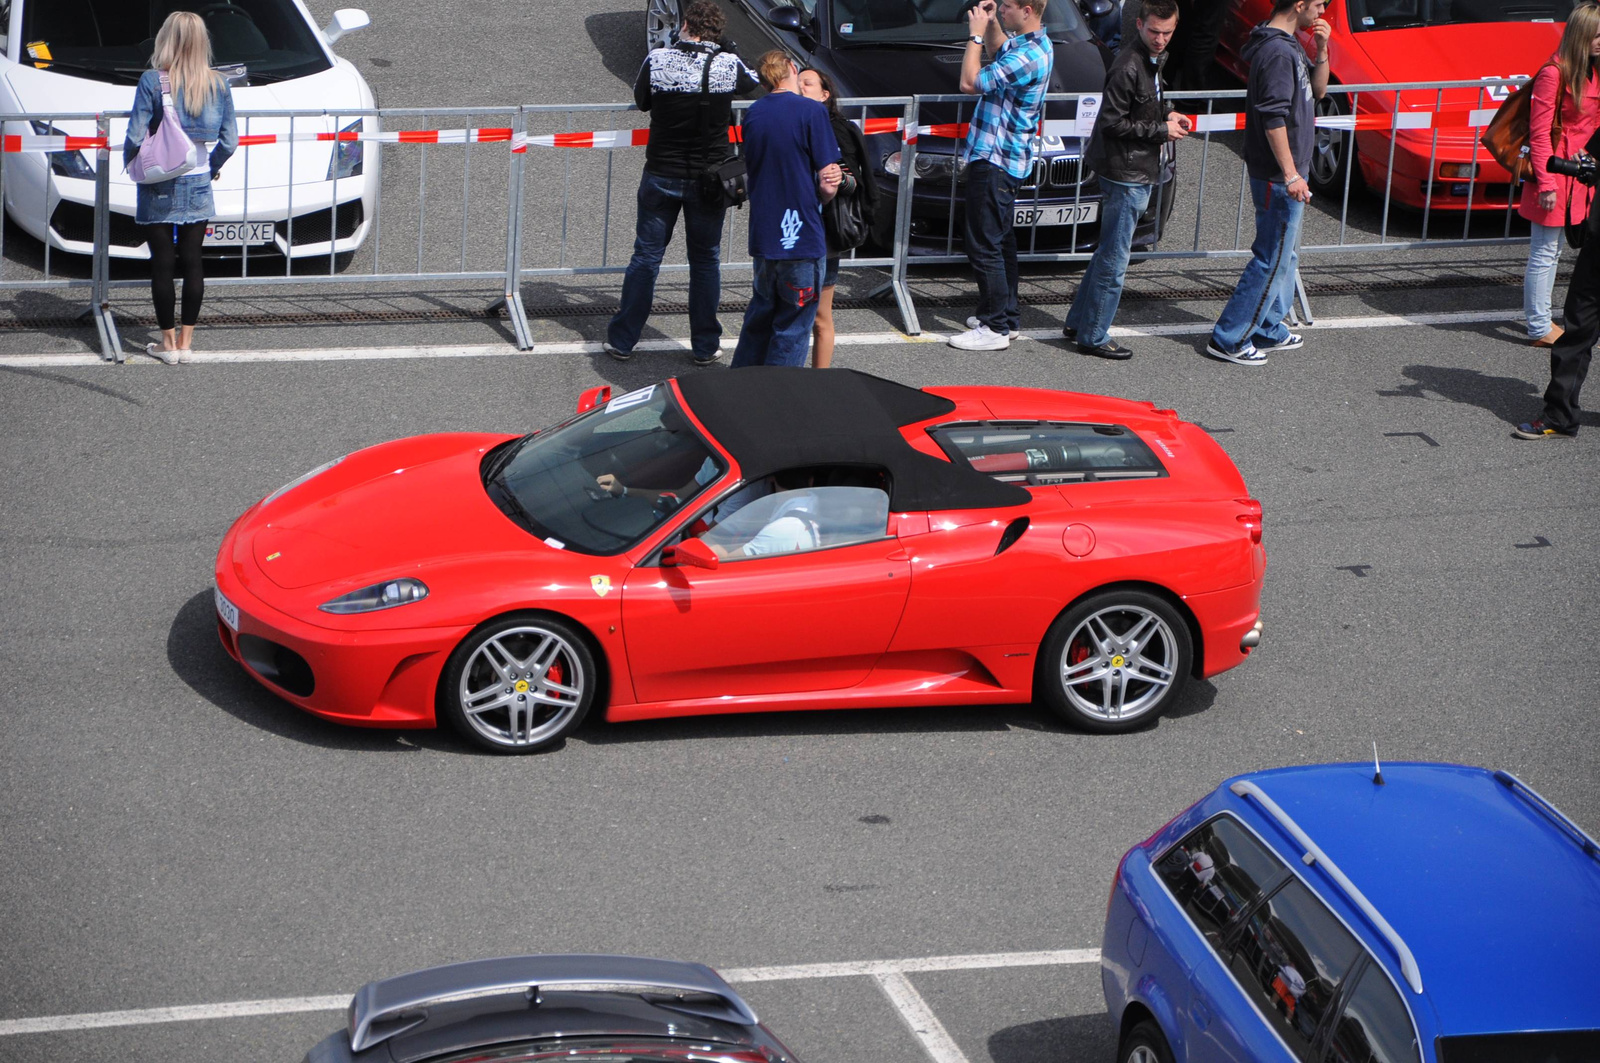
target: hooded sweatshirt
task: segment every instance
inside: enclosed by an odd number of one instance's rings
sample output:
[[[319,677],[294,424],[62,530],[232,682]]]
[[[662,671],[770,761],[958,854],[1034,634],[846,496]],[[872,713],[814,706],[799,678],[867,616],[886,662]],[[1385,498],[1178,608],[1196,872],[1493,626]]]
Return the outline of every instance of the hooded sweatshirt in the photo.
[[[1240,54],[1249,64],[1245,136],[1245,157],[1251,178],[1282,183],[1285,177],[1267,140],[1267,130],[1287,127],[1290,151],[1298,174],[1307,177],[1314,145],[1315,99],[1311,82],[1312,64],[1300,42],[1288,33],[1264,23],[1255,27]]]

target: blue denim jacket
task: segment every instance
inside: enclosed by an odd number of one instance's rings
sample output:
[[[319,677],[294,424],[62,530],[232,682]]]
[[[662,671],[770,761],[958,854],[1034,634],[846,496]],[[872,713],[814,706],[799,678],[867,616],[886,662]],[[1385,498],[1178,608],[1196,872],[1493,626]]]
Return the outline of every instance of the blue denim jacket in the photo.
[[[189,114],[180,96],[175,94],[176,109],[184,132],[198,143],[215,143],[209,157],[209,167],[163,183],[138,186],[136,221],[140,224],[185,224],[209,220],[214,212],[210,182],[237,149],[238,135],[231,89],[225,86],[197,115]],[[162,105],[159,71],[149,70],[142,75],[137,87],[124,147],[124,166],[131,162],[147,135],[152,117],[160,112]]]

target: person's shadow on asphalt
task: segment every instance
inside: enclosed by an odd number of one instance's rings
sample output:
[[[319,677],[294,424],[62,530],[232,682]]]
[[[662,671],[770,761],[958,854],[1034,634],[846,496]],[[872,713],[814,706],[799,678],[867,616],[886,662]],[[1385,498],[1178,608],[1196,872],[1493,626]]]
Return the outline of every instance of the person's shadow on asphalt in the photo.
[[[1377,389],[1376,394],[1381,397],[1414,398],[1437,402],[1435,396],[1454,403],[1479,407],[1510,426],[1539,416],[1544,386],[1518,377],[1495,376],[1476,370],[1445,366],[1409,365],[1401,371],[1411,382],[1392,389]],[[1579,416],[1579,424],[1585,426],[1600,425],[1600,414],[1586,410]],[[1541,355],[1539,362],[1541,369],[1548,363]]]

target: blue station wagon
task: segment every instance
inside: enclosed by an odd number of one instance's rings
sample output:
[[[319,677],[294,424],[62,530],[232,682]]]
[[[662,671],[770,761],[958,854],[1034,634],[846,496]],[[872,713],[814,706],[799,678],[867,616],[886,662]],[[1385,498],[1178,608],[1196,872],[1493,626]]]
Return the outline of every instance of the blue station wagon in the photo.
[[[1290,767],[1232,778],[1123,857],[1112,887],[1102,947],[1103,989],[1118,1034],[1120,1063],[1219,1063],[1224,1060],[1365,1063],[1587,1063],[1600,1062],[1600,846],[1567,817],[1512,774],[1438,763]]]

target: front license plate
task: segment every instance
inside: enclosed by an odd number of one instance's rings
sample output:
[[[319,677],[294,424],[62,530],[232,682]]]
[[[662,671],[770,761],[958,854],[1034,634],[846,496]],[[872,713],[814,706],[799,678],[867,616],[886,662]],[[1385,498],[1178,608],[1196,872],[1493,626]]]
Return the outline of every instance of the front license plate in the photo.
[[[1014,227],[1019,228],[1069,225],[1095,222],[1098,218],[1098,202],[1076,204],[1029,206],[1015,206]]]
[[[272,242],[274,233],[274,223],[269,221],[233,222],[229,223],[213,222],[207,226],[203,242],[205,246],[225,246],[264,245]]]
[[[219,589],[214,589],[216,611],[219,616],[230,629],[237,633],[239,629],[240,615],[239,609],[224,596]]]

